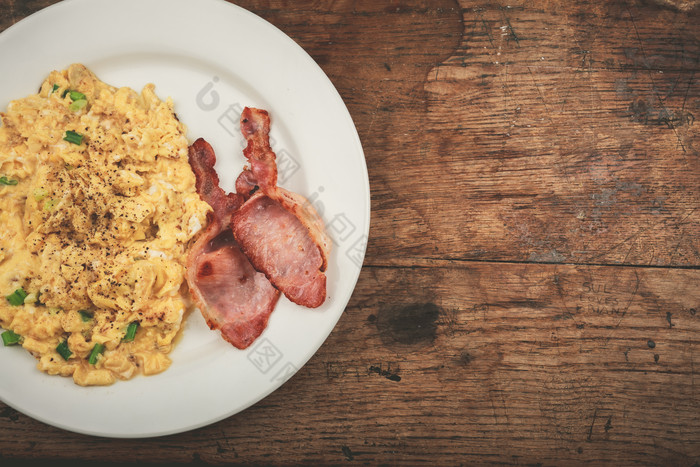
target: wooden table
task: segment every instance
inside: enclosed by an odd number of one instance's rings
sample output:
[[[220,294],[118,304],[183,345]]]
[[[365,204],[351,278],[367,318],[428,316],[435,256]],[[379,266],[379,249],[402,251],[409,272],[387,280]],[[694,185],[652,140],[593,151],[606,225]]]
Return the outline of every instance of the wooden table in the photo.
[[[140,440],[102,439],[70,433],[42,424],[0,403],[0,462],[38,459],[107,460],[122,459],[158,462],[309,464],[653,464],[696,465],[700,460],[700,398],[694,383],[700,372],[700,124],[700,13],[659,6],[652,0],[602,1],[369,1],[299,2],[244,0],[234,2],[275,24],[307,50],[334,82],[355,121],[366,155],[372,192],[372,225],[365,263],[353,297],[332,334],[315,356],[283,387],[248,410],[210,426],[178,435]],[[0,0],[0,30],[54,1]]]

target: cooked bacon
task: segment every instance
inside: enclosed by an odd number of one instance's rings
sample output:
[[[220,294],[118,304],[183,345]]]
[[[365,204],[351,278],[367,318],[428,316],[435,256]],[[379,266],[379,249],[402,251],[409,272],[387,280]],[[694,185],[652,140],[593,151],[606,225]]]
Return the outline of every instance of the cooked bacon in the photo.
[[[236,184],[239,194],[254,193],[234,215],[232,225],[235,238],[255,268],[264,273],[271,283],[293,302],[308,307],[319,307],[326,299],[326,278],[325,273],[331,243],[325,232],[322,220],[307,200],[300,195],[277,187],[277,175],[276,156],[269,144],[270,119],[267,112],[259,109],[245,108],[241,116],[241,130],[248,143],[243,153],[250,163],[250,169],[241,174]]]
[[[264,272],[271,282],[293,302],[308,307],[316,308],[322,304],[326,295],[326,276],[320,271],[323,264],[323,259],[317,246],[313,241],[304,225],[290,212],[283,208],[281,204],[260,192],[249,200],[233,216],[233,231],[243,251],[257,269]]]
[[[325,232],[322,220],[307,200],[301,196],[277,186],[276,156],[269,144],[270,118],[265,110],[246,108],[241,117],[241,130],[248,143],[244,153],[250,164],[236,179],[236,193],[225,193],[219,186],[219,179],[214,168],[216,157],[210,145],[200,138],[189,149],[189,161],[195,175],[197,192],[212,208],[206,229],[192,247],[188,258],[187,281],[192,295],[210,328],[220,330],[223,338],[242,350],[247,347],[264,331],[281,292],[294,303],[309,307],[319,307],[326,299],[326,269],[331,242]]]
[[[226,194],[219,186],[219,180],[214,168],[216,160],[214,152],[210,145],[200,137],[189,149],[189,161],[196,178],[196,188],[201,197],[213,208],[208,217],[208,226],[192,247],[188,257],[186,278],[193,298],[211,329],[219,329],[223,338],[239,349],[247,348],[263,331],[280,295],[263,273],[256,271],[241,250],[230,229],[231,218],[243,203],[243,196],[235,193]]]
[[[269,143],[270,121],[268,112],[264,110],[246,107],[242,112],[240,120],[241,131],[248,144],[243,151],[244,155],[250,164],[251,177],[264,193],[274,198],[277,190],[277,174],[276,155],[271,148]]]
[[[281,204],[287,210],[293,213],[307,229],[314,242],[322,252],[323,264],[321,271],[325,271],[330,250],[331,242],[325,231],[324,223],[311,204],[302,196],[277,186],[277,176],[276,155],[272,150],[269,143],[270,120],[268,112],[264,110],[246,107],[241,114],[241,130],[248,143],[243,151],[250,164],[250,169],[245,170],[238,178],[244,178],[248,186],[254,184],[264,193]]]
[[[213,221],[224,226],[229,225],[232,214],[241,207],[245,200],[242,195],[235,193],[226,194],[219,186],[219,178],[214,168],[216,161],[216,156],[212,147],[204,139],[199,138],[189,147],[188,158],[189,163],[195,175],[195,187],[197,192],[204,201],[212,207],[213,215]]]
[[[256,180],[251,170],[249,169],[244,169],[241,173],[236,180],[235,185],[237,193],[241,195],[245,200],[249,199],[259,188]]]

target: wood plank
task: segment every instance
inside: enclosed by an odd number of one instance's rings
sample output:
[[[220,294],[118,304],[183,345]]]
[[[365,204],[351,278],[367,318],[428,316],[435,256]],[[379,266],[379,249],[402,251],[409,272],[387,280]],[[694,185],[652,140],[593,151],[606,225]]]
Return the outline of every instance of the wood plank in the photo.
[[[578,1],[565,15],[515,4],[509,8],[489,7],[465,13],[465,41],[461,52],[446,62],[426,85],[436,96],[429,109],[429,121],[442,150],[431,160],[429,173],[454,174],[455,184],[428,180],[428,185],[446,187],[430,196],[431,205],[454,207],[439,210],[439,215],[459,220],[446,229],[428,229],[441,234],[433,241],[455,257],[533,261],[670,265],[698,265],[699,195],[697,180],[700,170],[694,114],[700,101],[700,86],[695,78],[700,54],[697,18],[655,8],[631,9],[620,3],[601,5]],[[422,216],[431,227],[437,214],[429,212]],[[447,150],[443,141],[460,141]]]
[[[104,459],[107,448],[113,458],[127,458],[135,451],[145,461],[190,461],[259,463],[358,462],[403,464],[623,462],[627,464],[691,464],[700,458],[700,400],[696,392],[694,361],[700,340],[700,271],[653,268],[481,263],[468,262],[439,268],[365,268],[352,302],[333,333],[317,355],[282,388],[252,408],[217,424],[189,433],[148,440],[107,440],[68,433],[44,426],[8,408],[0,412],[0,453],[14,457]],[[41,444],[31,441],[35,432],[43,433]]]
[[[414,113],[415,106],[393,108],[376,162],[373,185],[375,224],[368,255],[375,264],[381,264],[398,249],[406,257],[416,257],[580,263],[644,264],[685,266],[697,265],[700,258],[700,196],[696,114],[700,106],[700,83],[698,79],[700,48],[699,17],[653,8],[626,8],[623,3],[594,4],[587,2],[568,3],[566,9],[536,9],[527,2],[509,2],[507,9],[496,2],[464,10],[464,39],[456,53],[426,75],[428,113]]]
[[[424,28],[417,25],[424,11],[403,6],[394,14],[357,2],[364,13],[347,22],[349,2],[338,2],[331,11],[318,11],[319,25],[309,27],[306,16],[277,9],[259,11],[266,18],[281,25],[315,57],[345,97],[363,140],[370,170],[374,220],[368,255],[371,264],[384,264],[398,252],[408,258],[444,258],[572,263],[692,266],[700,261],[700,194],[697,181],[700,170],[695,119],[700,107],[700,32],[696,26],[700,15],[661,8],[650,3],[548,2],[479,3],[462,1],[462,31],[455,31],[454,8],[435,8],[436,24]],[[456,45],[453,55],[441,58],[440,52]],[[382,37],[382,54],[376,54],[377,37]]]

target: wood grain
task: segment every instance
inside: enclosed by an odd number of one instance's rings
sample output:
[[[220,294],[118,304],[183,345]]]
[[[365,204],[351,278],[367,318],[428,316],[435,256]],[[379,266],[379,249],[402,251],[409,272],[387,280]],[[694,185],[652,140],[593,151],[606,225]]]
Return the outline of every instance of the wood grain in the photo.
[[[537,11],[511,2],[509,8],[494,5],[464,11],[465,34],[459,51],[427,75],[428,112],[417,116],[396,109],[385,138],[382,177],[374,185],[376,219],[400,219],[407,230],[396,235],[390,230],[374,235],[369,257],[376,262],[386,255],[394,257],[397,246],[405,256],[483,260],[507,260],[564,263],[660,265],[686,266],[699,264],[697,176],[700,172],[695,117],[700,98],[697,84],[699,30],[674,13],[644,13],[612,1],[603,8],[582,1],[568,7],[566,16],[553,16],[550,10]],[[419,179],[421,188],[405,191],[405,178]],[[396,130],[408,119],[416,130],[407,134]],[[408,153],[389,149],[403,146],[421,148]],[[585,31],[575,24],[585,18]],[[681,40],[684,48],[667,45]],[[654,27],[643,28],[654,16]]]
[[[431,463],[440,458],[449,463],[516,463],[625,462],[688,465],[700,454],[700,414],[696,395],[694,361],[700,338],[700,291],[695,285],[700,275],[696,271],[527,264],[506,267],[500,264],[481,263],[430,268],[366,268],[351,304],[326,346],[280,390],[247,411],[217,424],[186,434],[146,440],[105,440],[62,432],[7,410],[3,417],[2,453],[19,452],[37,457],[72,456],[93,460],[104,459],[107,446],[113,458],[125,458],[136,452],[141,460],[155,462],[166,459],[181,462],[197,459],[213,463],[235,460],[256,463],[356,462]],[[32,434],[43,433],[41,443]]]
[[[411,1],[405,2],[245,0],[234,2],[272,22],[306,49],[333,81],[353,116],[365,150],[372,191],[372,225],[365,264],[352,299],[330,338],[312,359],[282,388],[246,411],[207,427],[174,436],[140,440],[110,440],[74,434],[44,425],[0,403],[0,462],[45,459],[93,462],[120,459],[154,463],[259,464],[372,464],[691,465],[700,463],[700,397],[695,391],[695,362],[700,334],[700,159],[696,118],[700,113],[700,12],[663,7],[652,1]],[[0,1],[0,30],[52,2]]]

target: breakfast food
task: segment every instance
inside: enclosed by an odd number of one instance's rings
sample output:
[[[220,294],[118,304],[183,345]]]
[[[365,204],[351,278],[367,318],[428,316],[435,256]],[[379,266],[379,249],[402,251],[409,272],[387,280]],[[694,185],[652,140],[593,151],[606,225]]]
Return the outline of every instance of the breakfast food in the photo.
[[[292,302],[314,309],[322,304],[326,297],[326,270],[331,242],[326,233],[321,219],[308,201],[300,195],[277,186],[276,157],[269,144],[270,119],[266,110],[247,108],[241,114],[241,130],[248,143],[243,152],[250,164],[250,169],[244,172],[247,186],[253,184],[260,190],[249,190],[243,194],[250,197],[234,215],[232,225],[235,238],[254,266],[260,271]]]
[[[38,369],[52,375],[72,376],[78,385],[105,385],[140,374],[156,374],[169,367],[169,353],[192,305],[185,280],[187,251],[195,236],[205,224],[210,207],[195,191],[195,178],[188,161],[188,144],[184,126],[175,116],[171,100],[161,101],[149,83],[140,94],[128,88],[116,88],[106,84],[79,63],[65,70],[51,72],[37,94],[11,102],[2,117],[0,134],[0,277],[0,323],[4,344],[19,343],[38,359]]]
[[[223,338],[239,349],[247,348],[264,330],[280,295],[263,274],[255,270],[234,239],[230,226],[232,214],[244,203],[243,197],[236,193],[225,194],[219,186],[219,179],[214,168],[216,157],[210,145],[202,139],[197,139],[189,149],[190,164],[196,176],[196,187],[199,194],[214,210],[209,214],[208,226],[190,250],[187,273],[192,295],[208,325],[213,329],[220,329]]]
[[[225,194],[219,186],[219,180],[214,168],[216,158],[212,147],[201,138],[190,147],[190,162],[197,179],[197,191],[213,208],[208,228],[190,251],[187,279],[194,299],[210,327],[220,330],[223,338],[238,348],[246,348],[263,332],[281,292],[294,303],[313,308],[320,306],[326,300],[326,267],[330,244],[319,215],[303,197],[277,186],[276,156],[269,144],[270,119],[267,111],[245,107],[241,117],[241,130],[248,143],[244,153],[251,167],[245,168],[236,181],[236,193]]]

